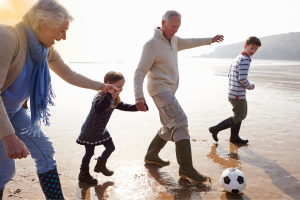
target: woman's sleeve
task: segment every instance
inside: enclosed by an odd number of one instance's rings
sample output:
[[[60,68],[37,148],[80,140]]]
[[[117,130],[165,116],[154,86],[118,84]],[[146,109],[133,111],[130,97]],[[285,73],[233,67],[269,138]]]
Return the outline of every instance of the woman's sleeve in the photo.
[[[93,104],[93,110],[94,110],[96,114],[102,114],[105,110],[111,106],[112,96],[108,91],[104,96],[103,98],[98,101],[94,101]]]
[[[122,102],[120,102],[116,108],[117,109],[124,111],[138,111],[135,104],[129,104]],[[148,104],[145,104],[147,108],[147,110],[149,110],[148,106],[146,105]]]
[[[0,34],[0,91],[1,91],[7,77],[8,72],[12,61],[15,55],[17,47],[17,44],[14,37],[13,36],[10,32],[3,29],[1,29]],[[7,136],[15,133],[14,129],[7,115],[6,110],[0,94],[0,139]]]
[[[50,69],[54,72],[60,77],[67,82],[73,85],[84,88],[95,90],[98,91],[103,83],[96,81],[90,79],[74,71],[66,64],[64,62],[59,53],[55,50],[53,46],[52,46],[49,53],[48,57],[48,61]]]

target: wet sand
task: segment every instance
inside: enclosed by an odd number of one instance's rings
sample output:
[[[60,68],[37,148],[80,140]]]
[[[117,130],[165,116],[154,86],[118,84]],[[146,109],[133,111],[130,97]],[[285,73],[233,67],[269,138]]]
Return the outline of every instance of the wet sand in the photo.
[[[204,184],[197,184],[179,178],[174,143],[169,141],[159,156],[172,162],[169,166],[161,167],[145,165],[143,159],[149,144],[160,127],[159,115],[152,100],[145,90],[147,103],[151,109],[146,113],[131,113],[119,111],[115,111],[109,123],[108,128],[113,138],[116,148],[106,165],[116,173],[112,176],[106,177],[92,171],[97,160],[92,160],[90,166],[92,175],[98,178],[98,186],[79,184],[77,178],[82,157],[84,153],[84,147],[79,145],[75,142],[77,138],[82,124],[89,111],[91,102],[95,92],[73,87],[53,75],[53,84],[57,95],[56,106],[51,111],[51,126],[44,128],[55,146],[57,163],[64,194],[67,199],[240,199],[300,199],[300,124],[300,66],[251,66],[249,80],[256,85],[256,89],[247,93],[248,109],[248,116],[242,124],[240,136],[250,141],[248,145],[240,146],[232,144],[228,141],[229,137],[229,130],[224,131],[219,134],[219,142],[215,143],[208,131],[209,127],[232,115],[231,106],[227,99],[227,77],[228,66],[212,66],[200,68],[191,64],[185,66],[181,63],[180,74],[180,86],[176,96],[188,116],[194,166],[200,172],[210,177],[211,181]],[[35,170],[34,161],[30,158],[20,160],[16,160],[17,168],[17,173],[7,186],[4,193],[4,199],[44,199]],[[126,78],[125,88],[121,95],[123,102],[134,103],[133,86],[132,82],[134,70],[124,64],[111,66],[101,65],[102,69],[95,72],[95,66],[91,66],[83,70],[74,66],[77,71],[93,78],[102,80],[105,73],[110,70],[117,70],[122,72]],[[230,167],[239,168],[246,175],[247,185],[242,194],[235,195],[225,192],[220,182],[220,177],[223,170]],[[104,148],[98,145],[95,157],[100,156]]]

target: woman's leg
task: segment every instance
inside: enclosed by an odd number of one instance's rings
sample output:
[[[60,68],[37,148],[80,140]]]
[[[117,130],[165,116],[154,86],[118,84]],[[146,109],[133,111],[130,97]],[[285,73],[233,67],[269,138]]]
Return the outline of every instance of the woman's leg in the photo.
[[[56,167],[56,162],[54,158],[54,153],[55,153],[52,142],[51,142],[49,137],[46,135],[42,129],[41,130],[39,135],[25,134],[23,133],[25,128],[29,127],[31,124],[31,118],[30,114],[28,110],[22,107],[11,119],[11,121],[15,130],[15,134],[20,140],[24,142],[31,154],[31,156],[34,160],[36,164],[37,173],[39,178],[42,189],[47,199],[64,199],[62,192],[58,173]]]
[[[5,187],[5,186],[14,176],[16,171],[15,168],[15,160],[13,159],[9,159],[6,154],[6,151],[5,151],[3,142],[0,138],[0,191],[3,191]]]

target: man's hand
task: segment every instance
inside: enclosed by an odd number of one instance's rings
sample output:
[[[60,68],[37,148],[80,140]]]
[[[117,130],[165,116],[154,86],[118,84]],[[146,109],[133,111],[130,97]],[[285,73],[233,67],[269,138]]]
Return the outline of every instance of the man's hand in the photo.
[[[216,35],[216,36],[212,38],[212,43],[218,42],[219,43],[223,41],[224,40],[224,36],[222,35]]]
[[[251,90],[254,90],[255,86],[253,83],[252,86]]]
[[[115,99],[119,94],[119,90],[112,84],[102,84],[100,88],[100,90],[101,90],[106,93],[110,90],[112,90],[115,92],[110,94],[112,94],[112,98]]]
[[[9,159],[19,159],[26,158],[30,153],[28,149],[24,143],[14,134],[10,135],[9,135],[3,138],[2,139],[6,153]]]
[[[136,107],[138,111],[146,112],[147,110],[147,108],[145,104],[146,102],[145,98],[139,98],[141,99],[137,99],[136,102]]]

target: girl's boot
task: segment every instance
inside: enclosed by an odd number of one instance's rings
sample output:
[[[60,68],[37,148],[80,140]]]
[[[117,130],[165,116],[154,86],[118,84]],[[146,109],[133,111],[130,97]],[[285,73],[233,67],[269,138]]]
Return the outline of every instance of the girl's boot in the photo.
[[[94,169],[95,172],[100,173],[100,171],[103,175],[108,176],[112,176],[114,173],[114,171],[112,171],[106,168],[106,162],[108,161],[103,161],[102,162],[101,157],[98,157],[96,165]]]
[[[47,200],[52,199],[64,199],[64,197],[62,191],[58,173],[56,168],[54,169],[42,174],[38,174],[38,179],[39,177],[40,184]]]
[[[234,126],[234,122],[233,122],[232,118],[229,118],[221,122],[217,125],[209,128],[210,133],[212,134],[213,138],[217,143],[218,141],[218,139],[217,134],[221,131],[223,130]]]
[[[191,148],[190,141],[189,139],[184,139],[177,142],[175,142],[176,148],[176,155],[179,166],[179,176],[182,178],[187,178],[194,182],[198,183],[202,183],[207,181],[209,179],[204,175],[203,175],[200,173],[193,167],[192,160]]]
[[[236,143],[247,144],[248,142],[248,140],[244,140],[239,137],[239,132],[241,125],[242,122],[237,123],[234,127],[231,127],[231,133],[230,142],[232,143]]]
[[[165,161],[161,159],[158,155],[160,151],[165,145],[168,142],[164,140],[157,134],[156,135],[150,144],[148,148],[148,150],[144,160],[147,164],[165,165],[169,165],[170,163],[169,161]]]
[[[90,185],[96,185],[97,183],[97,179],[93,178],[90,174],[89,172],[89,168],[80,168],[80,172],[78,178],[79,181],[82,182],[83,182]]]

